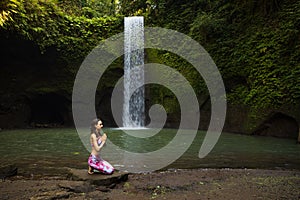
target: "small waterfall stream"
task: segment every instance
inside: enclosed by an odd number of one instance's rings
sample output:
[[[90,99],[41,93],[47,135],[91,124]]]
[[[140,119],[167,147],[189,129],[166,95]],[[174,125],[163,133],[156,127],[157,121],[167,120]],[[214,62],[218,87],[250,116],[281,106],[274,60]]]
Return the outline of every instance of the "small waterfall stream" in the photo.
[[[122,119],[123,123],[123,127],[135,128],[136,127],[144,127],[145,120],[144,90],[144,86],[138,87],[144,83],[144,18],[139,16],[134,17],[125,17],[124,26],[125,26],[124,35],[124,93],[123,114]]]

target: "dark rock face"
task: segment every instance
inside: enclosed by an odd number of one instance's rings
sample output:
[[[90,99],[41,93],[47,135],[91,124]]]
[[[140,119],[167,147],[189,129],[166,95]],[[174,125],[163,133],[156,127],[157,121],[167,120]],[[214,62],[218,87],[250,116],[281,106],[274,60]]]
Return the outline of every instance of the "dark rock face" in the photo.
[[[31,111],[30,124],[37,125],[35,124],[40,124],[56,126],[69,125],[72,123],[72,118],[70,114],[71,113],[70,109],[70,105],[71,103],[69,100],[62,96],[54,93],[50,93],[48,94],[38,95],[31,100],[30,107]]]
[[[36,127],[40,127],[46,128],[51,127],[70,126],[73,124],[71,108],[71,101],[66,98],[65,97],[55,93],[50,93],[48,94],[44,94],[34,95],[30,97],[21,96],[12,96],[6,98],[2,97],[2,103],[0,107],[0,128],[17,128]]]
[[[248,123],[249,119],[249,110],[247,107],[235,105],[227,105],[226,117],[224,126],[223,131],[227,132],[236,133],[248,133],[248,131],[246,125]]]
[[[276,112],[271,114],[270,114],[265,121],[261,123],[253,133],[255,135],[272,136],[276,137],[289,138],[297,138],[298,136],[299,126],[296,120],[292,117],[280,112]]]
[[[69,85],[68,81],[73,79],[72,73],[67,70],[66,63],[60,60],[57,51],[53,48],[48,48],[46,52],[41,53],[37,45],[29,41],[20,39],[16,36],[11,36],[8,38],[0,37],[1,47],[0,52],[3,57],[1,64],[0,73],[3,78],[0,79],[0,128],[25,128],[31,126],[50,127],[60,125],[66,125],[73,124],[70,113],[71,101],[66,97],[70,96],[68,89]]]
[[[16,97],[12,95],[2,95],[0,98],[0,103],[1,101],[0,108],[0,128],[20,128],[28,126],[31,113],[29,105],[27,99],[23,97]]]
[[[38,94],[31,94],[31,96],[19,95],[21,96],[11,95],[1,96],[0,115],[0,128],[13,128],[36,127],[46,128],[51,127],[72,126],[73,124],[71,101],[70,96],[53,92]],[[292,138],[297,139],[299,134],[299,126],[296,118],[289,115],[288,112],[280,112],[270,111],[270,114],[262,121],[258,122],[254,131],[249,131],[246,125],[249,121],[248,112],[247,108],[229,105],[227,105],[227,112],[226,119],[223,131],[249,134],[265,136],[270,136],[286,138]],[[111,109],[111,95],[114,88],[109,88],[97,95],[96,105],[97,116],[101,118],[104,122],[106,127],[115,127],[116,125]],[[210,122],[210,108],[203,106],[200,111],[200,119],[201,119],[199,128],[202,130],[206,130]],[[168,115],[165,127],[172,128],[178,128],[178,124],[180,124],[180,114],[173,113],[172,115]],[[120,115],[121,117],[122,105],[119,105]]]
[[[115,127],[117,126],[114,120],[114,117],[112,113],[111,106],[111,98],[113,90],[113,88],[108,88],[99,95],[96,96],[96,109],[97,115],[103,122],[105,127]],[[119,105],[119,116],[122,115],[122,106],[124,105]],[[116,117],[118,117],[117,115]]]

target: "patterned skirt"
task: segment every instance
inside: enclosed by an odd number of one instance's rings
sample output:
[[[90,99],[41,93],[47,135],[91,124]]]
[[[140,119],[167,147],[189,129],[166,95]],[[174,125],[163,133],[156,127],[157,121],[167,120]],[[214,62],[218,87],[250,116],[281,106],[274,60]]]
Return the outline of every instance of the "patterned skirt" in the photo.
[[[96,156],[92,154],[91,154],[88,159],[88,162],[89,166],[95,169],[100,172],[104,173],[105,174],[112,174],[114,171],[114,169],[112,165],[98,156]]]

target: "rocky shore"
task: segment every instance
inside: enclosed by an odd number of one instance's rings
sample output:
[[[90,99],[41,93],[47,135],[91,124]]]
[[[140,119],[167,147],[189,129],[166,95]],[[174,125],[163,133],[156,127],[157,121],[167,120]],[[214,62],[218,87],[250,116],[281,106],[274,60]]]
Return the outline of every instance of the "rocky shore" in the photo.
[[[113,200],[124,199],[138,200],[147,199],[211,199],[215,200],[238,199],[300,199],[300,171],[296,170],[278,170],[246,169],[180,169],[157,172],[137,174],[130,174],[118,172],[111,176],[99,174],[87,175],[86,170],[68,169],[70,171],[64,175],[58,176],[26,176],[21,174],[7,178],[0,183],[0,199],[26,199],[35,200],[58,199],[115,199]],[[93,181],[90,180],[106,179],[106,181]]]

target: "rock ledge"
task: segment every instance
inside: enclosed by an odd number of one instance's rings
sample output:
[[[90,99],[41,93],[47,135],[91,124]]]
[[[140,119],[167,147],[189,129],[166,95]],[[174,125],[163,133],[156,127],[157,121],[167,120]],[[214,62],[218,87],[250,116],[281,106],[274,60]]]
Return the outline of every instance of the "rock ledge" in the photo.
[[[125,172],[120,172],[116,171],[111,175],[107,175],[99,173],[95,173],[91,175],[88,174],[87,170],[81,169],[77,169],[69,168],[69,177],[77,181],[87,181],[94,185],[103,186],[109,186],[117,184],[121,182],[124,182],[128,180],[128,177],[129,173]]]

